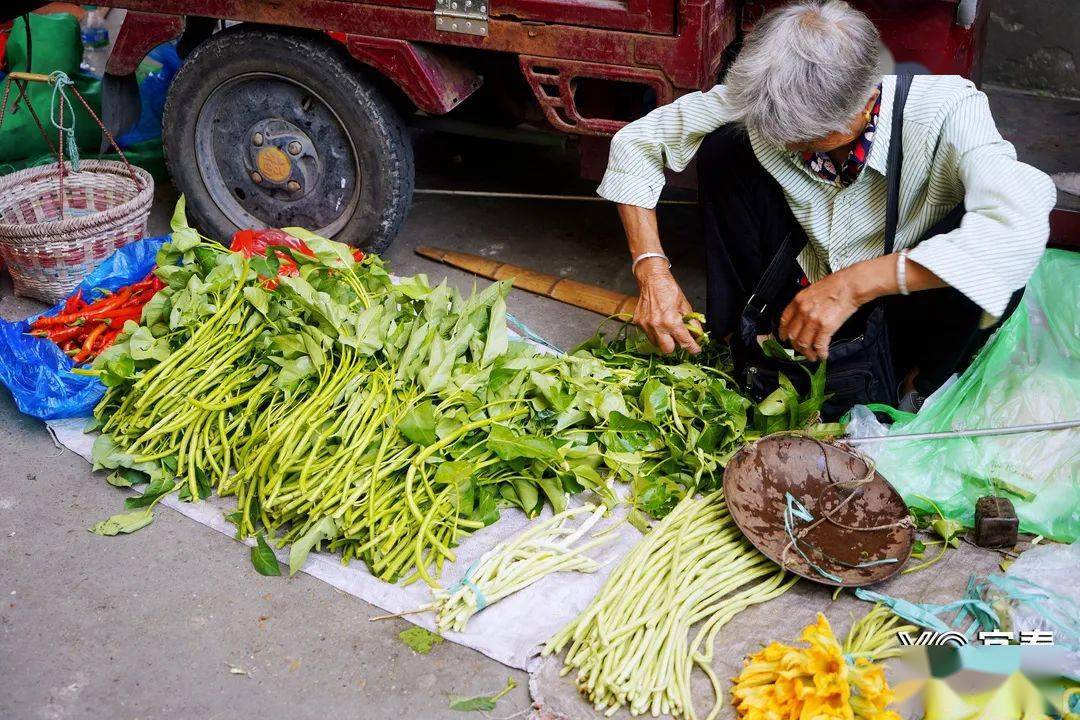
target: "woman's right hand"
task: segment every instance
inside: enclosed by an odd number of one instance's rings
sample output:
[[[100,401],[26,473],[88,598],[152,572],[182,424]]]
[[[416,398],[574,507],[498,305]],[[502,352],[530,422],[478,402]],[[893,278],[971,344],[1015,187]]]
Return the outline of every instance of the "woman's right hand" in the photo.
[[[640,291],[639,298],[632,321],[643,330],[654,345],[667,355],[677,347],[681,347],[693,354],[700,353],[700,348],[684,323],[685,316],[692,312],[692,307],[662,258],[649,258],[641,261],[635,271]]]

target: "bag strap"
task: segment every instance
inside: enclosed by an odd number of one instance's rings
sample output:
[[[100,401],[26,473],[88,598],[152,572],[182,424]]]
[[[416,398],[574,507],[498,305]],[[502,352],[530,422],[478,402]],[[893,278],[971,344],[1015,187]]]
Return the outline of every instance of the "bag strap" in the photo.
[[[892,254],[894,248],[899,212],[899,197],[903,159],[902,141],[904,109],[912,80],[912,75],[897,75],[893,103],[886,177],[887,185],[887,199],[884,241],[884,255]]]
[[[801,233],[803,241],[796,249],[790,232],[784,238],[779,248],[755,286],[753,291],[745,306],[762,315],[769,301],[775,296],[784,279],[785,271],[792,259],[797,257],[807,242],[805,234]]]
[[[886,173],[887,187],[887,197],[884,245],[884,255],[893,253],[899,213],[899,194],[903,159],[902,144],[904,110],[913,75],[897,75],[891,118],[891,131]],[[784,271],[790,261],[796,259],[807,242],[805,234],[801,233],[803,242],[797,246],[790,233],[786,236],[756,285],[746,306],[760,314],[764,312],[767,303],[777,292],[779,283],[783,281]]]

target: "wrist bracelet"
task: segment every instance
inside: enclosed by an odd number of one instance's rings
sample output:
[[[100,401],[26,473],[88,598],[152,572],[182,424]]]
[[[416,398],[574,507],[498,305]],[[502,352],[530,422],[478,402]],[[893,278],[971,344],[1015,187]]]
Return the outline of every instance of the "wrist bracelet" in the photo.
[[[910,295],[906,281],[906,263],[909,250],[904,248],[897,254],[896,275],[897,286],[900,294],[904,296]]]
[[[667,262],[667,267],[671,269],[671,262],[665,254],[657,252],[647,252],[639,255],[633,259],[631,268],[632,273],[636,270],[636,266],[643,260],[651,258],[661,258]]]

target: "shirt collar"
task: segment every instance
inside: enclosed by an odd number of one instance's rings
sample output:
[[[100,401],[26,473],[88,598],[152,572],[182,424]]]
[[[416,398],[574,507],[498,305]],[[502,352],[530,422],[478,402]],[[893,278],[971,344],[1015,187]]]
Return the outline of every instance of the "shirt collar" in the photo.
[[[881,102],[877,125],[872,145],[865,164],[882,175],[886,174],[888,163],[888,152],[893,129],[891,125],[892,119],[893,100],[895,95],[896,77],[891,75],[882,77]]]

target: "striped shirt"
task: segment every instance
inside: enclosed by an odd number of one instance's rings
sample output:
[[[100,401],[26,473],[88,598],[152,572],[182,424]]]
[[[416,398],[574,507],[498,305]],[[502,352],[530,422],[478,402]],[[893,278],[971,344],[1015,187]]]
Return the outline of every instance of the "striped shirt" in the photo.
[[[899,220],[895,249],[912,248],[908,256],[995,316],[1003,314],[1012,293],[1026,284],[1044,249],[1049,233],[1049,214],[1056,200],[1056,190],[1048,175],[1017,160],[1014,148],[998,134],[986,96],[961,76],[915,76],[905,109],[902,132],[904,157],[900,187]],[[812,282],[836,270],[882,255],[887,187],[885,179],[896,77],[883,77],[880,119],[864,172],[846,188],[822,179],[803,163],[800,154],[768,143],[750,128],[749,137],[756,158],[782,188],[792,212],[810,239],[798,261]],[[686,168],[706,135],[734,118],[721,84],[706,92],[690,93],[626,126],[613,138],[607,171],[597,192],[612,202],[654,208],[664,184],[664,166],[678,172]],[[959,228],[917,243],[917,239],[963,201],[966,211]]]

